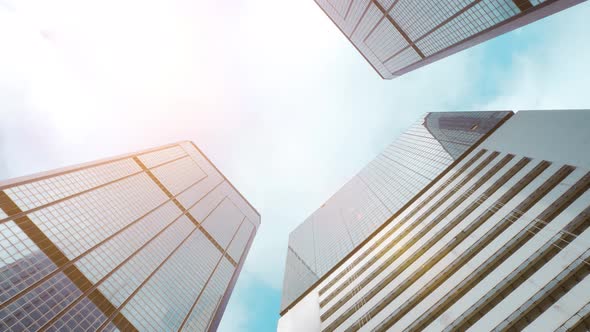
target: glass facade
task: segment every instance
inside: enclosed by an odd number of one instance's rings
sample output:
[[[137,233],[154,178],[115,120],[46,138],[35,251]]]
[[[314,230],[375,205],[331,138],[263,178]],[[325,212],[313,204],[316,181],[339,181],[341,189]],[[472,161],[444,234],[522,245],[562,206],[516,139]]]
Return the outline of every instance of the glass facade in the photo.
[[[60,331],[66,330],[87,331],[204,331],[218,324],[238,274],[260,223],[260,215],[191,142],[182,142],[159,148],[19,179],[0,182],[0,330],[12,331],[35,330]]]
[[[585,153],[590,139],[590,113],[586,110],[562,110],[558,112],[536,111],[519,111],[462,157],[398,214],[319,281],[279,319],[279,332],[323,331],[588,331],[590,319],[590,155]],[[448,126],[465,128],[472,124],[460,122]]]
[[[471,148],[479,143],[485,135],[492,132],[501,122],[509,117],[513,112],[457,112],[429,113],[422,117],[347,183],[324,204],[290,234],[281,308],[283,312],[287,309],[303,294],[402,208]]]
[[[384,78],[390,79],[461,50],[559,11],[584,0],[447,0],[440,1],[406,0],[315,0],[318,4],[373,67]]]

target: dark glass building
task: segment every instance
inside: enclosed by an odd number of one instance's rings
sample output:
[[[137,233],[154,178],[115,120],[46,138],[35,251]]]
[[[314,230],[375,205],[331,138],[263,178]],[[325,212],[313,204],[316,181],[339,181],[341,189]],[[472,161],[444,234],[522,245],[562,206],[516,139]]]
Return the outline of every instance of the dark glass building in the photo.
[[[391,79],[502,34],[520,27],[584,1],[584,0],[397,0],[315,0],[326,14],[373,67],[382,78]]]
[[[451,112],[429,113],[421,118],[330,198],[325,203],[290,234],[283,288],[281,310],[284,314],[301,296],[335,267],[401,209],[409,204],[461,156],[473,148],[510,116],[513,112],[503,112]]]
[[[158,148],[0,183],[0,330],[13,331],[35,330],[54,331],[197,331],[214,330],[218,324],[260,223],[260,215],[200,151],[192,142],[182,142]]]

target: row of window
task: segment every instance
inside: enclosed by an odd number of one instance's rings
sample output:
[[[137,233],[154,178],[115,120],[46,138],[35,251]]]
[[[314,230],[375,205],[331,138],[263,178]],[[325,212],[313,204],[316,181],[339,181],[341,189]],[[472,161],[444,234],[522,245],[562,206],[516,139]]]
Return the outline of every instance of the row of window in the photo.
[[[420,330],[427,326],[488,274],[506,260],[509,256],[520,248],[548,223],[563,211],[584,193],[590,185],[590,175],[586,175],[543,212],[524,230],[498,252],[454,290],[450,292],[451,296],[444,299],[433,306],[410,326],[410,330]],[[380,332],[392,327],[402,317],[440,285],[457,270],[484,248],[554,188],[575,169],[570,166],[564,166],[535,191],[496,226],[457,259],[409,301],[405,301],[399,308],[377,327]],[[435,255],[434,261],[430,260],[427,264],[422,266],[376,305],[346,330],[355,332],[394,300],[468,235],[464,230],[450,247],[446,247]],[[517,194],[549,166],[548,162],[542,162],[498,200],[491,209],[485,212],[472,224],[467,232],[471,233],[488,219],[497,210]],[[362,308],[370,299],[391,282],[415,260],[409,258],[410,262],[399,267],[373,289],[368,292],[349,309],[324,329],[328,331],[333,330]],[[456,225],[475,209],[467,207],[459,216],[451,221],[425,245],[411,257],[418,258],[438,241],[444,234],[448,234]],[[511,177],[523,168],[529,160],[524,159],[515,165],[498,181],[476,200],[476,205],[481,204]],[[518,275],[523,282],[551,258],[549,251],[543,254],[543,263],[524,265],[526,273]],[[498,172],[492,169],[471,188],[480,188],[491,176],[490,172]],[[360,284],[355,286],[350,295],[344,298],[344,302],[348,300],[364,286]],[[459,325],[455,323],[451,326],[463,331],[471,325]],[[579,234],[585,227],[565,231],[570,234]],[[520,284],[514,278],[506,282],[514,288]],[[494,306],[488,309],[477,307],[477,311],[483,316]],[[462,321],[477,321],[478,317],[471,317]],[[450,210],[455,209],[460,204],[451,204]],[[504,158],[502,166],[507,164],[509,159]],[[522,316],[514,320],[522,323]],[[443,219],[449,213],[442,212]]]
[[[397,237],[391,241],[399,245],[404,238],[418,226],[422,226],[421,230],[409,239],[401,247],[373,272],[358,283],[362,289],[392,264],[411,247],[415,243],[430,231],[432,227],[443,219],[438,217],[434,220],[430,221],[428,225],[424,225],[424,221],[437,209],[476,176],[479,172],[493,161],[499,154],[498,152],[491,152],[488,156],[463,178],[450,190],[441,197],[410,226],[403,231]],[[334,313],[351,299],[356,293],[349,292],[322,314],[321,318],[324,322]],[[356,311],[352,307],[332,323],[326,330],[330,330],[337,327]],[[380,290],[374,287],[364,298],[371,298]],[[338,295],[335,291],[331,297]],[[357,282],[356,280],[352,280],[348,283]]]
[[[196,227],[162,192],[145,173],[128,174],[133,171],[141,171],[139,165],[128,158],[114,163],[125,167],[120,173],[108,163],[65,173],[68,185],[83,184],[52,200],[43,201],[41,205],[33,205],[29,221],[39,234],[47,234],[50,238],[35,237],[32,244],[27,224],[4,221],[0,225],[0,294],[3,307],[0,313],[2,320],[1,330],[18,330],[46,328],[50,330],[77,329],[83,330],[114,329],[113,320],[121,329],[132,330],[143,324],[177,324],[189,314],[188,307],[193,305],[198,294],[183,292],[184,316],[175,314],[170,310],[175,304],[139,305],[139,311],[161,307],[167,312],[163,317],[142,312],[141,317],[132,324],[119,312],[125,303],[135,296],[148,280],[158,281],[158,276],[151,278],[159,268],[181,245],[189,232],[195,232]],[[174,194],[181,195],[196,187],[203,177],[202,169],[176,146],[164,154],[154,153],[138,156],[151,167],[164,167],[158,176]],[[204,273],[202,251],[191,247],[191,241],[184,250],[200,252],[198,256],[179,255],[187,264],[168,262],[161,271],[168,271],[174,266],[193,266],[197,269],[185,276],[176,268],[169,279],[186,278],[181,280],[167,280],[157,284],[195,292],[194,277],[199,273]],[[253,222],[241,216],[240,221],[248,220],[248,225],[239,222],[232,230],[237,242],[232,242],[220,249],[210,245],[219,256],[231,248],[231,254],[239,259],[254,230]],[[96,174],[95,168],[106,174],[86,183],[70,177]],[[197,231],[200,244],[217,243],[207,238],[206,234]],[[62,255],[50,260],[46,255],[64,250],[68,257]],[[172,168],[181,168],[181,180],[171,175]],[[236,266],[236,261],[227,254],[229,266]],[[203,195],[207,195],[215,184],[210,182]],[[187,206],[190,210],[199,203],[193,199]],[[21,193],[28,195],[38,194],[44,197],[44,193],[25,192]],[[58,182],[49,178],[44,186]],[[236,202],[241,210],[248,203]],[[216,287],[215,295],[220,296],[224,293]],[[67,281],[68,287],[56,286]],[[211,165],[206,170],[217,173]],[[125,163],[131,163],[135,168],[126,167]],[[32,186],[37,182],[21,186]],[[191,147],[191,157],[195,154]]]
[[[459,170],[451,174],[444,184],[436,187],[425,199],[415,206],[411,212],[404,218],[398,222],[389,230],[378,239],[371,247],[366,250],[348,265],[347,269],[341,272],[334,277],[319,290],[320,297],[329,290],[339,281],[347,275],[349,271],[359,264],[379,246],[388,239],[403,225],[433,199],[438,196],[445,187],[451,183],[482,156],[488,151],[484,149],[481,149],[470,159],[461,166]],[[375,257],[371,257],[369,261],[362,266],[358,271],[364,271],[378,259]],[[381,256],[392,248],[395,243],[391,242],[375,256]],[[323,306],[328,302],[325,302],[321,305]]]
[[[440,247],[441,240],[450,234],[454,234],[448,243],[444,244],[441,248],[428,259],[428,263],[419,267],[411,276],[403,281],[395,290],[380,301],[378,305],[371,309],[367,314],[372,317],[378,313],[392,302],[402,293],[429,271],[436,264],[444,258],[493,215],[486,213],[489,208],[468,224],[464,226],[461,230],[455,229],[459,224],[469,220],[468,216],[481,206],[495,193],[530,162],[530,158],[522,158],[492,184],[479,196],[459,213],[439,231],[424,245],[418,250],[416,255],[428,251],[436,244]],[[394,313],[388,317],[387,321],[381,324],[385,328],[389,328],[421,301],[425,295],[423,287],[420,292],[420,296],[416,296],[400,305]],[[497,164],[479,179],[471,188],[478,188],[483,187],[485,183],[512,159],[513,155],[508,155]],[[430,288],[438,286],[444,281],[438,276],[435,283],[429,283]],[[452,272],[445,271],[445,275],[451,275]],[[492,206],[498,206],[496,201]],[[357,326],[363,326],[357,323]]]
[[[482,236],[477,242],[465,249],[461,255],[455,259],[443,270],[434,278],[429,282],[408,301],[408,306],[415,306],[427,297],[436,289],[450,278],[456,272],[474,257],[494,239],[492,236],[488,237]],[[480,214],[464,231],[461,235],[459,240],[463,240],[480,228],[487,221],[495,215],[501,208],[518,194],[544,171],[548,167],[550,163],[543,161],[531,170],[523,177],[511,187],[500,197]],[[421,329],[427,326],[431,322],[427,319],[417,319],[415,323],[410,326],[414,329]],[[443,305],[436,311],[433,307],[428,311],[422,315],[431,319],[437,316],[433,312],[440,312],[446,310],[447,306]],[[453,300],[446,301],[450,304]]]
[[[472,185],[468,188],[458,197],[451,201],[434,219],[430,220],[428,225],[423,228],[398,250],[393,257],[399,257],[426,236],[431,233],[439,225],[470,196],[474,193],[473,188],[478,188],[482,185],[492,176],[508,163],[514,157],[508,154],[492,167]],[[458,222],[463,220],[459,218],[455,218],[451,223],[446,224],[424,244],[405,259],[367,294],[362,297],[361,301],[368,301],[380,292],[380,290],[394,280],[409,267],[415,262],[422,257],[422,254],[438,243]],[[487,165],[485,161],[469,173],[468,176],[461,180],[454,189],[448,192],[444,195],[442,200],[431,206],[430,211],[435,211],[453,195],[478,174]],[[394,298],[401,292],[395,292],[390,294],[383,300],[372,307],[354,326],[361,325],[365,322],[386,307],[389,299]],[[389,266],[396,259],[393,259],[382,265],[380,269],[371,275],[374,278]],[[355,313],[350,309],[339,317],[340,323],[342,323]],[[332,323],[334,325],[338,323],[338,320]],[[420,218],[421,222],[426,221]],[[490,156],[494,156],[493,152]],[[431,266],[430,261],[428,266]]]
[[[522,247],[558,215],[562,212],[584,193],[590,186],[590,173],[579,181],[538,216],[522,230],[502,249],[502,253],[495,256],[491,266],[498,266],[514,253]],[[482,317],[495,307],[505,296],[520,285],[543,266],[556,252],[552,250],[554,246],[547,246],[545,251],[538,252],[538,262],[533,258],[527,264],[523,264],[507,278],[481,299],[485,299],[475,305],[469,314],[453,325],[459,329],[465,329],[472,325],[469,323]],[[543,256],[547,256],[545,260]]]
[[[564,179],[572,172],[571,167],[565,166],[561,168],[532,192],[503,218],[491,228],[482,236],[468,249],[463,252],[455,261],[461,265],[452,268],[457,269],[465,265],[474,258],[501,235],[523,215],[532,208]],[[433,305],[411,325],[417,329],[426,327],[441,315],[501,264],[512,253],[509,242],[497,251],[480,265],[463,280],[452,289],[447,292],[448,296],[444,297]],[[514,198],[549,166],[548,162],[542,162],[518,182],[512,191],[506,193]],[[454,328],[452,324],[449,328]]]

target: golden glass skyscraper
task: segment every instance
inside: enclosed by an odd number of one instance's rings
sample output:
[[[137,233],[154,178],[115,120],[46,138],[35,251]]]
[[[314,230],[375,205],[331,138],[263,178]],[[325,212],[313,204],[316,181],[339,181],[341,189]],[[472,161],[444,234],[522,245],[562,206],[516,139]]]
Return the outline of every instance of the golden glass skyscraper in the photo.
[[[16,331],[31,330],[56,331],[201,331],[216,329],[260,223],[260,215],[192,142],[181,142],[158,148],[0,183],[0,330]]]
[[[405,0],[314,0],[371,65],[383,79],[391,79],[502,34],[515,29],[584,1],[583,0]]]

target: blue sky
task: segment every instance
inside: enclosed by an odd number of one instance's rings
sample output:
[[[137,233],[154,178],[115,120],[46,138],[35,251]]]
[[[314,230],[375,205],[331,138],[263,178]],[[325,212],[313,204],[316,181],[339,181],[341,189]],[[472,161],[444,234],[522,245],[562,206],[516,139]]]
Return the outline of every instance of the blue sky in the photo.
[[[391,81],[382,81],[312,0],[238,0],[230,2],[203,0],[107,0],[99,2],[63,0],[0,0],[0,174],[0,178],[14,177],[185,139],[196,142],[262,214],[262,224],[219,330],[224,331],[273,331],[276,327],[288,233],[417,118],[426,111],[590,108],[590,46],[588,42],[590,3],[585,3]]]

